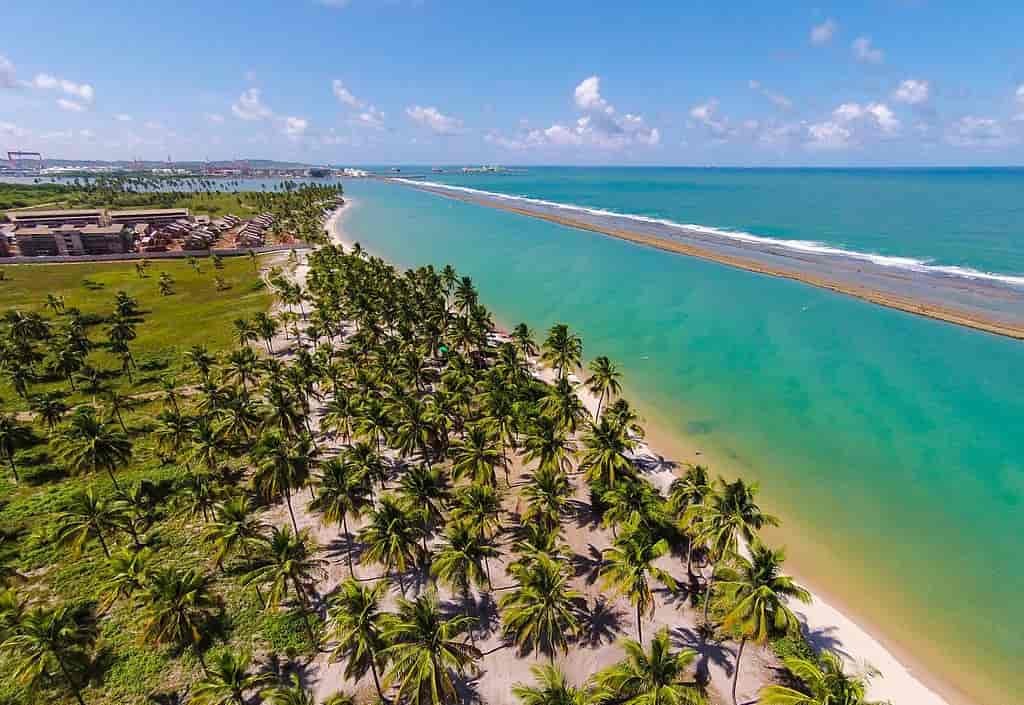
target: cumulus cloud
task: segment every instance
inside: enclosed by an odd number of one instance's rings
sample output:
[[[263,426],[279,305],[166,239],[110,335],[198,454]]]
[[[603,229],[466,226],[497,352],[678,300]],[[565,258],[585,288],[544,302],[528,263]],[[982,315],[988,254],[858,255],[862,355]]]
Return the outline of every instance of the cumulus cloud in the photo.
[[[652,147],[660,144],[661,136],[659,130],[648,125],[642,115],[632,113],[618,114],[615,108],[601,95],[600,78],[595,75],[583,79],[573,90],[574,105],[581,113],[574,122],[565,123],[557,122],[546,128],[530,129],[525,123],[521,124],[520,133],[514,137],[507,137],[495,131],[486,135],[485,140],[504,149],[517,150],[536,148],[552,148],[589,147],[608,150],[617,150],[636,145]]]
[[[364,100],[357,98],[344,84],[341,80],[335,78],[332,82],[332,92],[339,102],[357,111],[350,119],[351,123],[359,126],[379,129],[383,129],[384,114],[373,105]]]
[[[225,119],[223,115],[215,113],[209,113],[205,116],[207,121],[211,123],[218,124],[223,123]]]
[[[878,64],[883,62],[884,58],[884,52],[873,46],[872,41],[869,37],[859,37],[852,42],[852,47],[855,58],[860,62]]]
[[[813,44],[818,45],[823,45],[829,43],[838,29],[838,24],[832,19],[827,19],[822,23],[811,28],[810,39]]]
[[[28,131],[13,123],[0,121],[0,136],[11,138],[22,138],[28,136]]]
[[[949,144],[960,147],[992,148],[1004,146],[1013,142],[1012,138],[1008,135],[999,121],[995,119],[968,115],[961,118],[949,126],[946,133],[946,140]]]
[[[725,137],[730,131],[730,127],[727,120],[718,116],[718,99],[712,99],[708,101],[694,106],[690,109],[689,116],[697,123],[704,126],[713,134],[719,137]]]
[[[833,119],[840,123],[849,123],[862,120],[877,127],[880,131],[888,135],[894,134],[900,129],[900,122],[889,107],[882,103],[871,103],[864,105],[852,102],[842,104],[833,111]]]
[[[435,134],[447,136],[457,134],[462,128],[462,120],[443,114],[435,107],[430,106],[426,107],[415,105],[406,109],[407,116],[414,121],[432,130]]]
[[[1014,118],[1015,121],[1024,121],[1024,84],[1020,84],[1015,91],[1015,101],[1020,111]]]
[[[16,73],[14,64],[4,56],[0,54],[0,88],[13,88],[16,84]]]
[[[777,106],[784,109],[788,109],[792,107],[792,101],[786,96],[780,93],[771,90],[765,87],[758,81],[754,80],[750,80],[748,84],[751,89],[762,95]]]
[[[233,114],[240,119],[248,121],[253,121],[266,119],[273,116],[273,112],[262,102],[261,91],[257,88],[249,88],[242,93],[238,99],[231,107]]]
[[[36,75],[32,82],[33,86],[40,89],[55,89],[60,90],[66,94],[81,102],[92,103],[94,96],[94,89],[90,84],[84,83],[78,83],[65,79],[58,78],[49,74],[41,73]]]
[[[81,103],[71,100],[63,98],[57,99],[57,104],[60,109],[70,112],[82,112],[85,108]]]
[[[114,120],[121,122],[130,122],[134,119],[130,114],[118,114],[114,116]]]
[[[297,139],[303,135],[309,126],[308,119],[293,116],[289,116],[284,119],[283,126],[283,131],[285,135],[292,139]]]
[[[908,79],[901,82],[893,94],[893,99],[900,102],[912,105],[922,104],[928,101],[930,94],[930,83],[926,80]]]
[[[849,128],[832,121],[807,125],[808,140],[806,144],[807,148],[818,150],[838,150],[847,148],[851,145],[852,132]]]
[[[346,88],[341,80],[335,79],[332,83],[332,91],[336,98],[342,103],[358,109],[364,108],[365,103],[357,98]]]

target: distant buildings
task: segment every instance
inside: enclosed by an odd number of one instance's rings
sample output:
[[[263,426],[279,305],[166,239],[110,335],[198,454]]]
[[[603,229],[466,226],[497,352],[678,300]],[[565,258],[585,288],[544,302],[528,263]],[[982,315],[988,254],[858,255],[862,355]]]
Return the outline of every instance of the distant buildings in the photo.
[[[37,227],[44,226],[49,227],[99,225],[104,224],[104,211],[100,209],[74,209],[70,210],[39,210],[13,211],[8,213],[8,218],[13,224],[16,229]]]
[[[140,224],[146,224],[152,227],[160,227],[180,220],[189,218],[189,210],[185,208],[171,208],[167,209],[146,209],[113,211],[109,211],[109,219],[112,224],[123,224],[133,227]]]
[[[118,254],[131,251],[133,240],[132,230],[123,225],[65,225],[54,227],[41,225],[16,229],[14,233],[19,251],[23,256],[72,256]]]

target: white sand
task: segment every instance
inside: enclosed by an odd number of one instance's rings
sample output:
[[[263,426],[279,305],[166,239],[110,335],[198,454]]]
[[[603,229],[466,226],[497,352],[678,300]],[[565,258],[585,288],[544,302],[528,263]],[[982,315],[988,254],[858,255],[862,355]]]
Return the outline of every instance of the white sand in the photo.
[[[810,606],[797,605],[795,610],[810,633],[827,635],[834,647],[854,671],[868,664],[882,673],[870,683],[869,698],[901,705],[951,705],[948,701],[927,686],[877,639],[817,595]],[[669,628],[677,645],[686,645],[701,650],[700,666],[709,675],[712,697],[727,703],[736,644],[700,644],[695,634],[700,615],[688,605],[669,604],[660,594],[653,618],[644,620],[644,640],[663,626]],[[599,581],[588,585],[586,572],[575,581],[592,608],[603,600],[617,623],[617,637],[597,638],[585,645],[572,648],[566,657],[556,659],[574,683],[582,683],[595,671],[619,660],[622,652],[615,639],[635,635],[634,611],[626,601],[602,594]],[[514,683],[531,681],[529,666],[545,661],[536,657],[518,658],[510,648],[502,646],[497,627],[476,642],[485,655],[480,664],[481,676],[472,684],[481,701],[494,705],[514,702],[509,690]],[[770,682],[778,661],[766,650],[748,647],[743,659],[739,688],[740,702],[756,702],[756,694],[763,683]],[[310,676],[319,700],[340,689],[371,693],[372,687],[367,677],[355,685],[344,680],[342,664],[329,664],[326,656],[321,656],[310,665]],[[580,527],[571,521],[567,523],[566,540],[576,553],[587,555],[611,545],[611,536],[605,530],[591,526]],[[671,466],[645,444],[641,444],[635,457],[657,467],[643,475],[664,492],[676,475]],[[300,527],[309,527],[322,546],[330,546],[341,532],[334,527],[322,526],[316,516],[307,512],[304,497],[295,503]],[[325,225],[335,242],[350,248],[353,242],[342,230],[343,216],[354,205],[347,198],[346,205],[331,216]],[[329,578],[320,588],[322,593],[328,592],[347,575],[343,555],[334,552]],[[501,560],[491,563],[496,589],[506,584]],[[580,386],[579,395],[592,414],[598,405],[596,397]],[[665,557],[662,567],[682,578],[677,561]],[[376,568],[356,566],[359,577],[374,576]],[[273,512],[279,523],[287,522],[287,512],[282,506]],[[541,379],[552,380],[552,370],[534,369]],[[303,280],[307,269],[300,265],[295,274]],[[577,496],[582,499],[586,493],[580,482]],[[515,475],[523,471],[516,462]]]

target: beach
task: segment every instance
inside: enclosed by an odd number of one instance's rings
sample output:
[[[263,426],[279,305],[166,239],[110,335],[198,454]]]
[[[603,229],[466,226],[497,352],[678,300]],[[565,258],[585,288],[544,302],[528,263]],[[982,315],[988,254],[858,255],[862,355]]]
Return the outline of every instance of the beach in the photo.
[[[822,598],[810,577],[808,584],[815,596],[811,605],[795,608],[814,644],[828,642],[855,671],[869,665],[881,672],[872,682],[868,692],[872,699],[892,701],[893,705],[968,705],[969,701],[953,687],[927,672],[908,654],[898,656],[878,637],[849,617],[831,601]],[[655,469],[643,475],[663,492],[679,471],[667,462],[656,436],[638,448],[637,460]],[[344,219],[357,204],[347,199],[346,208],[334,214],[325,226],[338,244],[350,248],[358,238],[344,230]],[[498,696],[516,679],[529,680],[529,673],[525,666],[508,669],[509,659],[503,659],[500,670],[507,675],[494,684],[491,678],[485,678],[487,693]],[[685,630],[695,628],[694,615],[661,606],[655,615],[654,623]],[[598,662],[582,658],[578,666],[573,659],[564,666],[581,681]],[[729,681],[723,665],[712,662],[708,668],[713,682],[720,687]],[[701,456],[686,457],[678,438],[669,444],[674,451],[678,448],[681,454],[669,453],[668,460],[684,462],[698,460]],[[599,401],[581,386],[577,391],[591,413]],[[569,537],[569,543],[584,547],[592,529]],[[758,659],[764,669],[773,662],[771,655],[763,652]],[[799,575],[814,576],[810,566],[795,566]],[[755,679],[747,685],[747,696],[754,696],[759,682]],[[550,371],[537,369],[540,377],[550,379]],[[373,245],[360,242],[364,249],[375,255]],[[330,686],[324,686],[322,693],[330,693]],[[328,679],[333,685],[336,675]]]

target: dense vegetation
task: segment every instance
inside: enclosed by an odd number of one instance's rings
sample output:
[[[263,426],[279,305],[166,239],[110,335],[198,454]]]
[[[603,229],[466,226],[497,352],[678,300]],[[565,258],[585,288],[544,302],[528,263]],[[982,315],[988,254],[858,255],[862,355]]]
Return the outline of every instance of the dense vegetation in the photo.
[[[320,222],[321,207],[343,192],[340,184],[300,184],[290,181],[281,181],[268,190],[254,191],[238,191],[239,182],[193,177],[189,178],[134,176],[76,178],[69,183],[59,184],[40,183],[31,185],[0,183],[0,210],[29,207],[64,208],[102,208],[121,209],[144,208],[189,208],[194,214],[206,214],[215,217],[231,213],[245,219],[259,213],[270,212],[276,217],[269,233],[272,238],[285,234],[300,241],[323,242],[324,234]]]
[[[37,416],[0,418],[0,453],[10,468],[2,506],[4,590],[0,595],[0,702],[25,703],[62,698],[83,702],[313,703],[302,679],[305,664],[323,654],[368,689],[332,696],[335,705],[361,698],[422,705],[460,702],[482,656],[479,603],[486,597],[495,605],[506,647],[519,654],[543,653],[549,664],[535,668],[535,682],[517,684],[512,694],[522,704],[705,703],[708,694],[693,672],[694,651],[675,648],[665,630],[645,635],[643,626],[661,593],[702,616],[708,638],[738,642],[737,675],[745,645],[799,635],[790,604],[809,596],[783,572],[783,554],[762,544],[757,531],[775,520],[758,506],[756,486],[712,478],[703,467],[688,468],[664,497],[644,479],[634,455],[643,428],[621,393],[619,374],[609,359],[594,359],[583,384],[600,402],[591,414],[572,380],[582,361],[582,341],[564,325],[553,326],[540,346],[523,324],[506,340],[498,335],[469,278],[425,268],[401,274],[379,260],[327,246],[313,253],[305,283],[277,270],[269,277],[283,305],[280,314],[239,320],[234,344],[218,354],[198,346],[186,352],[188,374],[167,382],[163,397],[132,408],[113,399],[68,409],[28,395]],[[581,596],[572,586],[576,561],[563,539],[568,524],[578,520],[611,526],[616,539],[597,561],[596,578],[635,608],[636,638],[623,638],[621,661],[581,683],[571,683],[556,661],[583,638]],[[792,678],[762,690],[763,703],[864,703],[864,685],[831,656],[802,652],[786,660]],[[58,310],[51,318],[8,316],[3,335],[9,350],[40,354],[54,337],[92,345],[69,314]],[[309,528],[338,527],[330,561]],[[110,317],[131,321],[139,306],[124,296]],[[688,585],[677,585],[664,562],[685,566]],[[538,357],[553,374],[549,384],[533,374]],[[580,482],[590,489],[587,507],[573,499]],[[507,576],[491,571],[500,558]]]

